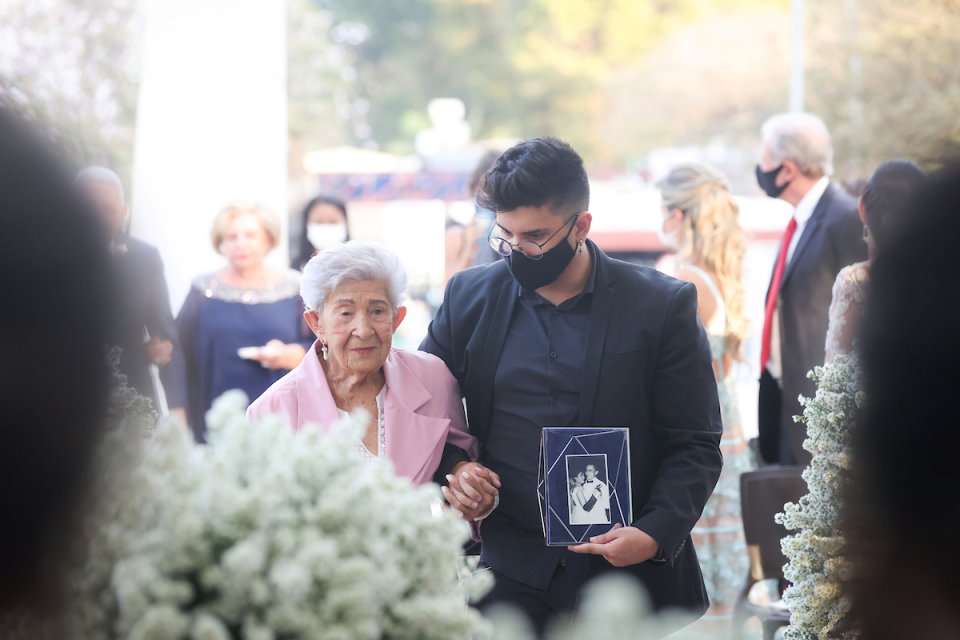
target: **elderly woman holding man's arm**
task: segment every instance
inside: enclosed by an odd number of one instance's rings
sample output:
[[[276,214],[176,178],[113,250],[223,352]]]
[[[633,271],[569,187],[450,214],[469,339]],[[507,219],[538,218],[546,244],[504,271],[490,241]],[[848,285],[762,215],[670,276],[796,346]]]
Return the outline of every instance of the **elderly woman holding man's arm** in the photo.
[[[441,360],[432,355],[392,348],[392,336],[407,312],[400,303],[406,286],[406,275],[397,257],[380,244],[351,241],[314,255],[304,268],[300,291],[306,308],[304,318],[317,338],[299,366],[270,387],[247,411],[251,418],[278,412],[287,416],[296,430],[311,422],[327,430],[342,416],[361,408],[375,419],[357,448],[370,458],[389,458],[398,474],[420,484],[433,480],[444,451],[462,450],[470,460],[458,465],[453,489],[442,487],[446,499],[468,519],[475,519],[492,510],[499,483],[497,475],[476,462],[478,442],[468,432],[458,384]]]

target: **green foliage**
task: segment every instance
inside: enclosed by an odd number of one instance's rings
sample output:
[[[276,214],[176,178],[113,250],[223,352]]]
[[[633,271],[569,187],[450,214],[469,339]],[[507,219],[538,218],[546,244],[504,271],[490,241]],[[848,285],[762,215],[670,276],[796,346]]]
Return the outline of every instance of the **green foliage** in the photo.
[[[0,104],[10,105],[47,130],[78,163],[101,163],[120,168],[121,175],[131,162],[139,64],[139,17],[137,0],[6,0],[0,4]]]
[[[288,78],[291,169],[296,172],[304,150],[347,144],[410,152],[416,132],[426,127],[425,109],[433,97],[462,98],[475,138],[527,137],[550,134],[568,139],[593,165],[631,166],[655,147],[718,144],[750,150],[756,148],[759,124],[770,114],[786,109],[791,29],[790,0],[491,0],[288,0]],[[960,37],[959,0],[806,0],[807,109],[823,115],[835,137],[837,174],[841,178],[865,177],[882,160],[905,156],[929,165],[960,154]],[[142,0],[6,0],[0,4],[0,103],[15,105],[61,140],[78,162],[101,162],[129,172],[135,121]]]
[[[960,67],[956,63],[960,56],[960,3],[955,0],[919,0],[909,3],[899,0],[846,0],[842,1],[812,0],[810,8],[810,70],[808,74],[808,109],[822,114],[831,126],[836,149],[836,170],[841,177],[866,178],[880,162],[895,158],[910,158],[930,166],[960,155]]]
[[[600,146],[596,131],[604,116],[603,84],[612,69],[635,63],[667,33],[705,10],[703,4],[689,0],[669,3],[610,0],[600,3],[588,0],[413,0],[401,4],[380,0],[315,0],[312,6],[291,5],[291,11],[329,16],[327,47],[338,52],[354,73],[342,84],[353,103],[362,109],[348,109],[340,125],[356,143],[411,150],[410,112],[423,113],[432,97],[456,97],[465,101],[474,137],[523,137],[552,134],[566,138],[589,156]],[[319,131],[309,134],[320,143],[326,135]],[[291,81],[300,74],[291,67]],[[292,23],[301,19],[291,15]]]

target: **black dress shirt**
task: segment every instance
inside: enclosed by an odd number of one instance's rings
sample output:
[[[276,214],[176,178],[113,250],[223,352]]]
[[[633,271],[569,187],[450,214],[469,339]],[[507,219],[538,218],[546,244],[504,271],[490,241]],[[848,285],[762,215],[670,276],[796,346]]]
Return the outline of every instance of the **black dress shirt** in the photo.
[[[537,493],[537,472],[542,428],[546,426],[573,426],[579,423],[580,392],[595,275],[595,267],[591,272],[584,292],[557,305],[552,304],[534,291],[527,292],[518,286],[518,303],[514,310],[494,380],[491,428],[483,450],[483,458],[488,466],[500,475],[503,486],[500,495],[502,514],[523,514],[523,519],[514,525],[535,532],[541,531]]]

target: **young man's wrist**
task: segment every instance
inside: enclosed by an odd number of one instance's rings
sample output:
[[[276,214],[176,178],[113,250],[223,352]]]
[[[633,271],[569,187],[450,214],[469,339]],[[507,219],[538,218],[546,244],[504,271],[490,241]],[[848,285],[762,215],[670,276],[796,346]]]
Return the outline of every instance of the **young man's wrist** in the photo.
[[[489,516],[499,505],[499,494],[494,495],[494,500],[490,508],[486,512],[475,518],[474,517],[474,522],[478,522],[483,520]]]

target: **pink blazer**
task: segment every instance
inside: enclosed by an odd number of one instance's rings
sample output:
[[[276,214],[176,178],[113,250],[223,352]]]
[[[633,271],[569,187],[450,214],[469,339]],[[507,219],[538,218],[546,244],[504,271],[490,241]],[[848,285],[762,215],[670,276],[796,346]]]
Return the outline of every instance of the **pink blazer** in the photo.
[[[477,441],[468,431],[458,384],[440,359],[424,352],[392,349],[383,367],[387,386],[384,402],[385,456],[390,459],[397,474],[409,478],[416,484],[430,483],[439,465],[444,446],[447,442],[463,449],[475,460],[478,453]],[[317,353],[315,342],[299,366],[277,381],[248,407],[247,416],[254,419],[271,414],[282,414],[288,417],[293,428],[297,431],[312,422],[326,431],[340,418]]]

